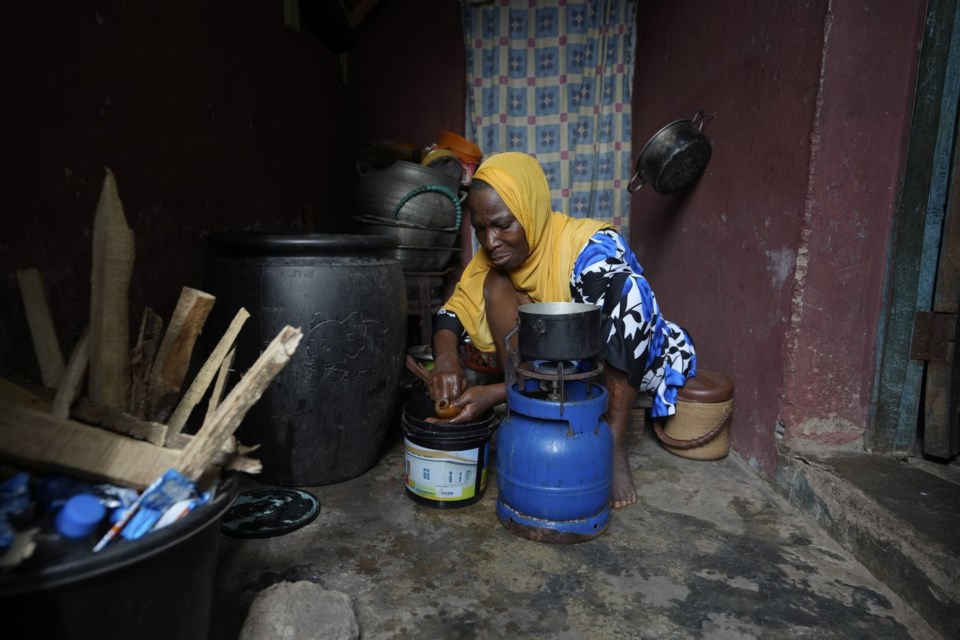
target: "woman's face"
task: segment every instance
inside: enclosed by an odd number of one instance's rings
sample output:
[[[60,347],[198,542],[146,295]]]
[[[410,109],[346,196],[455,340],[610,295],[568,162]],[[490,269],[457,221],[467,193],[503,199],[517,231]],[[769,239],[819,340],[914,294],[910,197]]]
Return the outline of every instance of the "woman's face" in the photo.
[[[494,267],[506,271],[510,271],[520,266],[531,252],[524,229],[494,189],[485,188],[471,190],[469,198],[471,221],[480,245],[484,248]]]

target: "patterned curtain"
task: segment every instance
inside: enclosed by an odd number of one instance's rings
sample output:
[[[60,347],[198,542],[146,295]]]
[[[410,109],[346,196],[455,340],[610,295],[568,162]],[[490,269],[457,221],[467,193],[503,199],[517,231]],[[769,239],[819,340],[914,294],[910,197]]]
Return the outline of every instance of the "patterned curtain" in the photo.
[[[467,136],[478,143],[486,156],[502,151],[523,151],[538,158],[548,177],[554,209],[571,215],[607,220],[628,234],[630,195],[626,188],[634,169],[631,154],[631,93],[634,67],[636,0],[495,0],[483,3],[464,1],[461,12],[465,38],[467,66]]]

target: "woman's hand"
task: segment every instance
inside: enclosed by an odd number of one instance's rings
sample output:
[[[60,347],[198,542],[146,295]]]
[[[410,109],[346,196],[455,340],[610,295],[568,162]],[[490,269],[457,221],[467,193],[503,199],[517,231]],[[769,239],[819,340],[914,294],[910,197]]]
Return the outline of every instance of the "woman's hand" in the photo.
[[[427,422],[439,424],[461,424],[475,421],[483,415],[494,406],[503,402],[505,398],[505,387],[503,383],[487,385],[480,385],[467,388],[463,394],[451,400],[449,404],[461,408],[460,413],[451,419],[445,420],[438,418],[426,418]]]
[[[426,380],[428,392],[434,401],[446,399],[451,401],[461,395],[467,386],[458,358],[455,353],[452,357],[440,355],[435,358],[434,367]]]

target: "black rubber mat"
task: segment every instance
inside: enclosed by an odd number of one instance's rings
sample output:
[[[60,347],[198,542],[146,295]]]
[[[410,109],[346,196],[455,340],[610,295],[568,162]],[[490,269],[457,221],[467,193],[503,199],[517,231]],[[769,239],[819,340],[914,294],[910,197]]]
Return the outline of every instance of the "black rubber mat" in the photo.
[[[225,513],[221,522],[221,532],[229,536],[241,538],[262,538],[278,536],[294,531],[312,522],[320,513],[320,504],[317,498],[310,493],[299,489],[281,488],[269,488],[244,492],[237,497],[233,504]]]

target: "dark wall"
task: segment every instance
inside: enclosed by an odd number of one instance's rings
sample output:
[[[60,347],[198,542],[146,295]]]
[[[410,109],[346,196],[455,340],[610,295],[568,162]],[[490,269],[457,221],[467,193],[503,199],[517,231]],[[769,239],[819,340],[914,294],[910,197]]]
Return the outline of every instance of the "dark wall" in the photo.
[[[89,307],[90,244],[93,215],[106,166],[115,172],[128,223],[136,235],[136,259],[131,287],[131,321],[136,323],[145,304],[168,318],[182,285],[199,286],[206,233],[220,228],[331,232],[348,230],[358,141],[405,138],[418,145],[431,143],[442,129],[462,131],[464,59],[457,3],[441,0],[380,3],[355,30],[356,48],[346,56],[346,85],[342,80],[341,61],[306,24],[299,35],[285,28],[282,2],[173,1],[160,3],[80,2],[8,2],[0,4],[0,51],[6,71],[0,122],[5,160],[0,205],[0,374],[18,373],[39,380],[16,282],[15,270],[35,265],[45,278],[65,357],[85,325]]]

